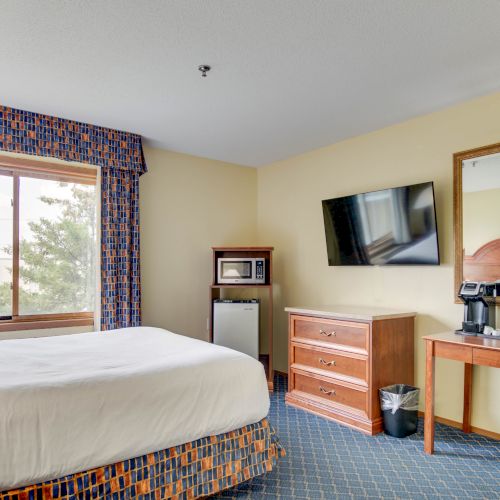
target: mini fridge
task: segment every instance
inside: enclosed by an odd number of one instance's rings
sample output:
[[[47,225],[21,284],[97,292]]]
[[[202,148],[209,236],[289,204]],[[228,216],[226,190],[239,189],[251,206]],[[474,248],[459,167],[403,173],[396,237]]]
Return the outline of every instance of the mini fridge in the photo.
[[[259,301],[255,299],[249,300],[216,300],[213,304],[213,343],[223,346],[242,352],[258,360],[259,354]]]

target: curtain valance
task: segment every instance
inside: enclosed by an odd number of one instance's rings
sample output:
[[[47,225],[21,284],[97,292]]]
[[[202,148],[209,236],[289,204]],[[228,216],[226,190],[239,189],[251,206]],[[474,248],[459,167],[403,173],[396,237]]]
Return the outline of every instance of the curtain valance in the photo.
[[[95,165],[135,171],[140,175],[148,170],[143,156],[141,136],[134,134],[47,115],[0,106],[0,150],[56,158],[67,161],[73,161]]]

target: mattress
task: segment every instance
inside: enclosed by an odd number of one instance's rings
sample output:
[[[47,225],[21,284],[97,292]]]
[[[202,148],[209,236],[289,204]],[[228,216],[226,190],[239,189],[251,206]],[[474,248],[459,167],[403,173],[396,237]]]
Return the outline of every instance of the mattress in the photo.
[[[0,491],[60,477],[190,442],[205,436],[220,434],[260,421],[269,412],[269,399],[263,366],[251,357],[226,348],[181,336],[158,328],[138,327],[99,333],[90,333],[32,339],[8,340],[0,342]]]

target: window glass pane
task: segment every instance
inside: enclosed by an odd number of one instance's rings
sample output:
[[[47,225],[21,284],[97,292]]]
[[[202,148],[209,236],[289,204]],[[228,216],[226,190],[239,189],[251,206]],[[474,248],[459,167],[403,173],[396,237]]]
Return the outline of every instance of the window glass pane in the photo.
[[[20,286],[19,315],[94,311],[96,261],[95,186],[32,178],[20,178]]]
[[[13,194],[13,178],[9,176],[0,175],[0,316],[11,316],[12,312],[12,292],[11,288],[12,276],[12,247],[13,221],[12,217],[13,213],[11,202]]]

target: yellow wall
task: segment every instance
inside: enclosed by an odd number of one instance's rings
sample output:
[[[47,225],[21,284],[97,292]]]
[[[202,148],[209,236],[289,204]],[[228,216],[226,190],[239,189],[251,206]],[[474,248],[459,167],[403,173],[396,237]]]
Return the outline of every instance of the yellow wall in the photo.
[[[454,303],[453,276],[452,158],[454,152],[500,142],[500,93],[498,93],[285,160],[258,169],[258,223],[260,243],[275,246],[275,280],[277,284],[275,310],[275,365],[277,369],[287,370],[287,324],[284,306],[333,303],[384,306],[418,312],[416,323],[416,384],[424,388],[424,345],[421,336],[456,328],[460,325],[462,308]],[[442,264],[438,267],[328,267],[321,204],[322,199],[431,180],[435,183],[439,233]],[[473,425],[500,433],[500,369],[474,367]],[[437,415],[458,421],[462,419],[463,364],[438,359],[436,395]]]
[[[178,333],[201,339],[208,340],[207,322],[209,307],[208,287],[211,280],[211,246],[256,244],[257,236],[256,215],[257,194],[256,190],[257,174],[255,169],[157,149],[145,148],[145,156],[149,171],[141,177],[140,187],[141,248],[142,294],[143,324],[162,327]]]
[[[275,245],[275,366],[282,371],[287,369],[287,327],[284,306],[335,303],[384,306],[417,311],[415,343],[417,349],[416,384],[424,388],[424,355],[422,335],[456,328],[461,320],[461,306],[454,304],[453,277],[452,186],[452,152],[500,142],[500,94],[495,94],[260,168],[254,169],[151,148],[144,149],[149,172],[140,179],[143,301],[143,324],[163,327],[196,338],[207,339],[208,285],[211,280],[210,245]],[[321,199],[429,180],[435,183],[442,265],[438,267],[328,267],[321,206]],[[474,368],[473,425],[500,433],[500,369]],[[437,363],[437,415],[461,421],[463,365],[440,359]],[[61,332],[45,330],[29,334],[56,334]]]
[[[479,249],[483,245],[493,240],[500,238],[500,221],[497,208],[500,201],[500,189],[491,189],[483,191],[469,192],[463,193],[463,236],[465,255],[471,255]]]

